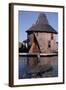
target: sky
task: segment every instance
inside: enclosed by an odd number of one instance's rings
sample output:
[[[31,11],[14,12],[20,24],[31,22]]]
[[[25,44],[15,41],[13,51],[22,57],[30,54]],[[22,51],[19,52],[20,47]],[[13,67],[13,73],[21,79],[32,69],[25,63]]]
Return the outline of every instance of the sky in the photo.
[[[27,39],[27,35],[26,31],[34,24],[35,24],[36,21],[38,17],[41,12],[30,11],[19,11],[18,16],[18,38],[19,42],[21,42]],[[46,14],[49,24],[58,32],[58,13],[52,12],[42,12],[42,13]]]

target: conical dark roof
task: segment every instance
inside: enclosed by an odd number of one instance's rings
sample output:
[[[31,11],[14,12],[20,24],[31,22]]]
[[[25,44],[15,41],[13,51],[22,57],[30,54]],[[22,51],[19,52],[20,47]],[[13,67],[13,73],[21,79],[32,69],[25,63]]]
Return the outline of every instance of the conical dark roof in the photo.
[[[47,18],[45,14],[41,13],[38,17],[37,22],[36,20],[36,24],[48,24],[48,22]]]
[[[40,13],[37,20],[35,24],[30,27],[26,32],[29,32],[27,33],[32,32],[42,32],[53,33],[57,34],[57,33],[53,27],[49,25],[47,17],[44,13]]]

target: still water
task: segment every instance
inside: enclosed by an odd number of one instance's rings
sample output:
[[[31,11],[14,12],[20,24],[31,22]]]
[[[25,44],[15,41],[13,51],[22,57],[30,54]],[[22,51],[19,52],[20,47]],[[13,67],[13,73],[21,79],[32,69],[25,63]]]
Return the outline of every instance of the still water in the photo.
[[[49,77],[57,77],[58,75],[58,56],[54,56],[50,57],[41,57],[40,60],[41,62],[40,63],[41,65],[46,63],[47,61],[49,66],[51,63],[52,69],[43,73],[42,74],[40,77],[40,78]],[[28,69],[27,59],[28,61],[27,57],[23,56],[24,57],[20,56],[19,59],[19,79],[32,78],[34,78],[26,73],[28,72],[27,68]],[[37,78],[37,77],[38,76],[34,77]],[[31,57],[30,56],[30,58],[31,58]]]

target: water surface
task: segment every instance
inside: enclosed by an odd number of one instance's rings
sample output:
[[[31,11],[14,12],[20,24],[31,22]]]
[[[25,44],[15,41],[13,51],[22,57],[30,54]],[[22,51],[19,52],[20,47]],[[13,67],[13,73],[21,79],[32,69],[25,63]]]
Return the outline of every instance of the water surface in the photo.
[[[42,57],[40,58],[41,62],[40,64],[43,65],[47,63],[47,61],[49,66],[51,63],[52,69],[47,71],[43,73],[41,73],[43,74],[39,76],[40,78],[49,77],[57,77],[58,75],[58,56],[54,56],[50,57]],[[21,57],[20,55],[19,60],[19,79],[32,78],[34,77],[32,75],[28,75],[27,72],[30,71],[26,69],[28,69],[27,59],[28,61],[27,57],[23,57],[25,56]],[[35,78],[39,77],[37,76],[36,74]],[[30,58],[32,58],[31,56]]]

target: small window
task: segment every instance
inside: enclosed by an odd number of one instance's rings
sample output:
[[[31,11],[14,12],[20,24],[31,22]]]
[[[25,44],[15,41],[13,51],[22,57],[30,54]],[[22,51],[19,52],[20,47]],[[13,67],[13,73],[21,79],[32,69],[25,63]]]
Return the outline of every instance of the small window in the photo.
[[[53,40],[53,33],[51,33],[51,40]]]
[[[52,47],[51,46],[51,42],[49,40],[48,42],[48,48]]]

